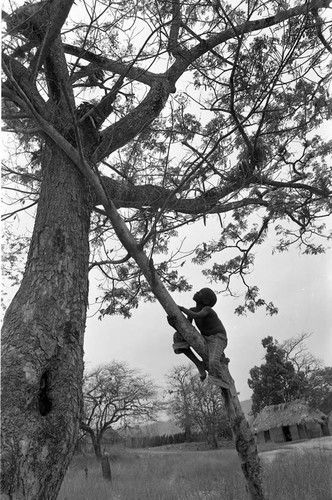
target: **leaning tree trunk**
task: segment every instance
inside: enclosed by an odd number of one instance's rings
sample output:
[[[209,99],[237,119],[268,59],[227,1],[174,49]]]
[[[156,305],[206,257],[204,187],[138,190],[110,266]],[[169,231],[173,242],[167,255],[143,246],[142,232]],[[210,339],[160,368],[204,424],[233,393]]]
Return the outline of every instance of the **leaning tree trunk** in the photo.
[[[223,366],[224,377],[228,379],[229,389],[221,389],[225,404],[229,421],[235,441],[236,449],[241,462],[241,467],[247,483],[247,487],[251,500],[264,500],[265,496],[263,491],[262,480],[262,472],[256,442],[249,425],[242,410],[234,382],[230,374],[227,366]]]
[[[90,209],[89,191],[81,175],[66,156],[56,146],[49,144],[45,149],[42,161],[43,177],[37,214],[24,276],[20,287],[5,315],[2,336],[2,499],[49,500],[56,499],[64,475],[73,453],[78,434],[82,397],[81,393],[83,370],[83,337],[88,299],[88,269],[89,249],[88,240]]]
[[[129,231],[123,220],[118,213],[114,205],[110,199],[105,199],[106,195],[104,190],[103,202],[114,229],[120,241],[135,260],[148,282],[154,294],[168,315],[175,318],[175,327],[202,358],[207,362],[207,351],[203,338],[188,320],[184,317],[168,292],[163,285],[154,267],[152,259],[148,259]],[[265,500],[262,483],[262,472],[256,444],[248,423],[241,408],[234,382],[229,372],[227,364],[223,364],[222,373],[222,382],[228,387],[221,389],[225,403],[229,420],[231,426],[242,468],[247,484],[248,491],[252,500]]]

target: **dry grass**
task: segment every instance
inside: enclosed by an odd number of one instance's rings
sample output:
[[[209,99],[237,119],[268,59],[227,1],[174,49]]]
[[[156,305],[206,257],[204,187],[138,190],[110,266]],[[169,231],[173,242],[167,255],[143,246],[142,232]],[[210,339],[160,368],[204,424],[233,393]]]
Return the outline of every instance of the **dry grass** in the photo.
[[[221,500],[248,500],[248,496],[236,452],[232,450],[198,451],[154,449],[150,450],[128,450],[117,448],[111,457],[112,483],[102,480],[100,466],[92,456],[75,456],[66,476],[57,500]],[[270,463],[263,463],[265,489],[269,500],[332,500],[331,465],[331,450],[323,449],[303,452],[293,451],[277,458]],[[88,470],[88,478],[85,473],[86,466]]]
[[[332,454],[331,449],[322,447],[318,449],[300,450],[293,450],[285,454],[281,453],[269,464],[264,467],[265,480],[266,488],[269,493],[269,500],[332,500]]]
[[[92,456],[74,458],[61,489],[58,500],[169,500],[212,500],[220,498],[220,488],[225,494],[224,499],[242,500],[247,498],[245,487],[236,452],[232,450],[202,451],[188,451],[178,450],[174,451],[124,450],[120,449],[117,455],[112,457],[111,463],[113,482],[109,484],[101,478],[101,469]],[[88,467],[88,478],[85,477],[84,467]]]

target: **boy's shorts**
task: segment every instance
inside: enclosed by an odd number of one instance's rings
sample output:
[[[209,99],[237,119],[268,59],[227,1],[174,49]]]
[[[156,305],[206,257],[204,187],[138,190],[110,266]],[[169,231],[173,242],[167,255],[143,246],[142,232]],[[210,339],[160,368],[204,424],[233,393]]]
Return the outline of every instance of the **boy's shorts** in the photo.
[[[214,347],[214,345],[218,343],[219,349],[224,350],[227,345],[227,340],[223,334],[215,334],[217,335],[212,335],[208,337],[203,336],[206,342],[207,350],[209,353]],[[182,336],[179,332],[176,331],[173,336],[173,349],[176,354],[182,353],[182,349],[188,349],[191,347],[186,340]]]
[[[219,361],[218,366],[214,366],[209,373],[209,381],[214,385],[227,389],[229,389],[229,383],[227,375],[223,366],[229,362],[229,359],[225,357],[224,350],[227,345],[227,337],[225,340],[223,332],[209,337],[204,337],[206,342],[206,349],[209,360],[213,359]],[[173,349],[176,354],[182,353],[184,349],[189,349],[190,346],[180,333],[176,331],[173,336]]]

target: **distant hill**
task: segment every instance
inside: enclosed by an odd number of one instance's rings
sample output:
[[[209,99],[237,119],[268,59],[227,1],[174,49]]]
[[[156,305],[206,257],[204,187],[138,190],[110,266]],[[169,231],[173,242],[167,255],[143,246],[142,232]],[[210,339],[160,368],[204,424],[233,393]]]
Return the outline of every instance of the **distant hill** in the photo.
[[[135,437],[138,436],[147,436],[151,437],[156,436],[171,435],[184,432],[179,426],[178,427],[172,419],[168,419],[170,420],[162,421],[162,420],[148,424],[138,425],[126,431],[126,435]],[[240,403],[243,411],[246,418],[250,424],[254,417],[250,415],[252,403],[251,399],[249,399],[241,402]]]
[[[148,437],[156,436],[171,435],[183,432],[183,431],[180,427],[176,425],[174,421],[170,419],[166,421],[160,421],[149,423],[151,424],[138,425],[126,431],[126,435],[133,436],[150,436]]]

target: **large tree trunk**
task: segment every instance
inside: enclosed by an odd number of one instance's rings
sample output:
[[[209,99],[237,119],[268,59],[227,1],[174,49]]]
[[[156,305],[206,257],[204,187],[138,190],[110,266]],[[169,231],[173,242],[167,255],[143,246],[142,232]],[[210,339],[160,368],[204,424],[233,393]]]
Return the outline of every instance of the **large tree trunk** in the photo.
[[[56,499],[62,480],[72,456],[77,439],[82,401],[81,391],[83,371],[83,338],[88,300],[88,268],[89,250],[88,239],[90,212],[90,196],[85,181],[64,153],[51,143],[45,147],[42,161],[43,177],[37,214],[25,272],[20,288],[7,311],[4,320],[2,338],[2,499],[49,500]]]

